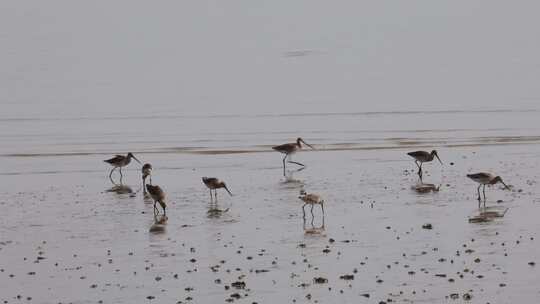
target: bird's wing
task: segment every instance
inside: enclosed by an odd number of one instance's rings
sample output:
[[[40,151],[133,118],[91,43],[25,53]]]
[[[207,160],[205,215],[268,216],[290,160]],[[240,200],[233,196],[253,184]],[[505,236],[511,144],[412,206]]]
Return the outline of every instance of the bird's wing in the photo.
[[[105,162],[110,163],[114,163],[118,162],[124,158],[124,156],[120,155],[116,155],[116,156],[110,159],[106,160],[105,161]]]
[[[272,147],[272,149],[276,150],[277,151],[282,151],[291,149],[291,148],[297,144],[293,143],[287,143],[285,144],[284,144]]]
[[[413,152],[406,153],[410,156],[413,157],[415,157],[429,155],[429,153],[425,151],[415,151]]]
[[[467,174],[467,178],[468,177],[472,179],[486,179],[491,177],[491,174],[482,172],[478,173],[472,174]]]

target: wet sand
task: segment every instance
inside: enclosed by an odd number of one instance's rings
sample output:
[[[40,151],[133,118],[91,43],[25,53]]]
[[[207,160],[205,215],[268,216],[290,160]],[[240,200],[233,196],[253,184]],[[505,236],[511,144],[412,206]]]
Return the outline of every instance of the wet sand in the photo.
[[[282,176],[281,157],[278,153],[138,153],[139,160],[154,164],[153,181],[164,189],[168,196],[168,221],[149,232],[154,223],[151,201],[143,197],[138,166],[135,162],[124,173],[124,183],[130,187],[116,193],[107,177],[108,171],[103,155],[4,156],[8,170],[0,176],[2,219],[0,226],[0,301],[7,303],[218,303],[227,301],[243,303],[392,303],[459,303],[470,298],[471,303],[532,303],[540,296],[538,284],[540,253],[538,242],[540,202],[537,186],[540,145],[501,145],[439,148],[439,154],[446,165],[426,164],[424,182],[441,185],[438,192],[419,193],[410,188],[418,183],[414,164],[405,153],[409,149],[320,150],[297,154],[294,159],[307,164],[307,168],[286,179]],[[488,189],[488,211],[508,210],[504,217],[481,223],[469,223],[469,218],[479,215],[475,184],[464,175],[479,170],[489,170],[501,175],[514,189],[506,192],[497,186]],[[209,193],[200,180],[200,176],[217,176],[226,181],[234,196],[218,191],[218,208],[229,211],[209,213]],[[324,228],[319,206],[315,206],[313,223],[307,206],[307,221],[302,220],[302,203],[297,197],[301,189],[321,194],[325,200]]]

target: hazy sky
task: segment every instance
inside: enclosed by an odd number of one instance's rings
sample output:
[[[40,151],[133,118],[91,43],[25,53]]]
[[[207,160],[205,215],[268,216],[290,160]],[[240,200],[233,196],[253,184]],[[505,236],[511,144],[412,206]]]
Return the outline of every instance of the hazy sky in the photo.
[[[540,1],[281,1],[14,1],[2,0],[0,4],[0,99],[2,118],[38,117],[158,114],[162,113],[203,114],[375,111],[380,110],[511,108],[540,107]]]

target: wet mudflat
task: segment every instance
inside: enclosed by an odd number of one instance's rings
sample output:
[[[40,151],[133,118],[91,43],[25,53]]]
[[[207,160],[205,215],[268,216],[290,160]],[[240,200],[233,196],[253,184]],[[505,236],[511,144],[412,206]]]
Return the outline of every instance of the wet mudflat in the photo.
[[[439,149],[444,166],[435,163],[425,164],[424,182],[439,186],[438,191],[417,192],[412,187],[418,184],[414,164],[403,149],[325,151],[323,147],[315,151],[298,154],[295,158],[308,165],[306,169],[283,178],[279,153],[209,154],[137,154],[139,158],[155,165],[153,181],[164,189],[168,196],[168,220],[155,224],[151,200],[144,198],[140,183],[140,173],[135,164],[124,172],[124,187],[113,186],[107,178],[108,167],[101,163],[101,155],[79,156],[11,157],[11,166],[20,168],[20,173],[1,174],[0,206],[3,212],[0,227],[0,301],[7,303],[216,303],[222,302],[255,303],[326,303],[338,301],[344,303],[437,303],[469,300],[474,303],[532,302],[540,295],[538,284],[540,253],[538,242],[540,199],[537,186],[540,146],[530,145],[468,147]],[[481,214],[476,199],[476,184],[465,177],[466,172],[490,170],[502,176],[513,189],[507,192],[497,185],[487,190],[487,211],[506,212],[504,216],[477,223],[468,220]],[[199,179],[203,176],[217,176],[225,180],[234,197],[218,192],[218,212],[210,202],[209,192]],[[319,194],[325,198],[325,218],[317,205],[312,216],[308,205],[304,221],[298,196],[301,189]]]

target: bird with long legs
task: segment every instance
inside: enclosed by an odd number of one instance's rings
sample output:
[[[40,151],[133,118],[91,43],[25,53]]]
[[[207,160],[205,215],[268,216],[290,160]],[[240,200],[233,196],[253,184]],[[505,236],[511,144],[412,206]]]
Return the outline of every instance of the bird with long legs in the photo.
[[[225,183],[217,178],[213,177],[202,177],[203,182],[210,191],[210,194],[211,202],[213,201],[212,192],[213,189],[214,193],[215,200],[217,203],[217,189],[222,188],[223,188],[231,195],[229,196],[233,196],[234,195],[230,192]]]
[[[302,143],[311,148],[312,149],[314,149],[314,147],[307,143],[301,138],[300,137],[293,143],[288,143],[272,147],[272,149],[279,152],[283,154],[285,154],[283,158],[283,175],[286,176],[286,162],[296,164],[305,167],[305,165],[301,163],[290,160],[291,155],[295,154],[297,152],[302,149]]]
[[[322,211],[323,217],[324,219],[324,201],[319,194],[309,194],[307,193],[303,190],[300,191],[300,195],[298,198],[304,202],[304,204],[302,207],[303,213],[303,217],[305,220],[305,209],[304,209],[306,205],[311,205],[311,212],[313,218],[314,216],[313,211],[314,205],[320,205]]]
[[[166,211],[165,194],[163,190],[157,185],[147,184],[146,186],[147,190],[151,197],[154,201],[154,206],[153,204],[154,210],[154,215],[160,214],[156,204],[159,203],[163,210],[164,214],[165,217],[166,215]]]
[[[116,168],[119,168],[120,176],[120,181],[122,184],[122,177],[123,179],[122,171],[122,167],[126,166],[130,163],[132,158],[136,160],[140,165],[141,162],[130,152],[125,156],[121,155],[117,155],[114,157],[110,159],[105,160],[103,161],[113,166],[113,169],[110,171],[109,178],[113,184],[112,174]]]
[[[486,196],[485,189],[486,185],[493,185],[499,183],[503,184],[505,188],[505,189],[510,190],[510,187],[504,183],[501,177],[490,173],[481,172],[479,173],[471,174],[467,174],[467,177],[480,184],[479,185],[477,189],[478,197],[478,199],[477,197],[479,203],[478,207],[480,208],[481,204],[481,201],[480,188],[483,187],[484,204],[484,208],[485,208],[486,200]]]
[[[423,163],[428,162],[430,162],[436,157],[442,165],[443,164],[436,150],[432,150],[431,153],[426,151],[416,151],[407,153],[407,154],[415,159],[415,164],[417,165],[418,169],[418,174],[421,181],[422,179],[422,174],[423,176],[422,167]]]
[[[152,169],[152,165],[148,163],[147,163],[143,165],[141,170],[142,176],[142,181],[143,193],[146,194],[146,186],[145,182],[148,177],[149,177],[149,183],[152,184],[152,179],[151,175]]]

